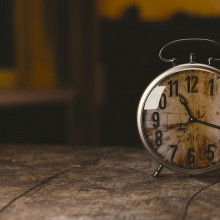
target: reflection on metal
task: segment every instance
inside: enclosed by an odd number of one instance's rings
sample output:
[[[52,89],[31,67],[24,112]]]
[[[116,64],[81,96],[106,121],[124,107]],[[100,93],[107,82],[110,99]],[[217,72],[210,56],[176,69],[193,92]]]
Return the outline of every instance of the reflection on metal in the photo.
[[[154,174],[154,177],[158,177],[163,168],[163,165],[159,165],[159,166]]]

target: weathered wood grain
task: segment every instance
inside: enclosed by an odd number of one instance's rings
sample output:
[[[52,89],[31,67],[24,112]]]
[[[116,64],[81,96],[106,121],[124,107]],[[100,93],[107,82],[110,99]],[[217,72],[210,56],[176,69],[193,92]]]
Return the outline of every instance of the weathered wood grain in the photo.
[[[175,173],[164,169],[159,178],[153,178],[152,175],[158,164],[151,159],[143,148],[109,147],[76,147],[74,148],[62,146],[0,146],[0,219],[42,219],[55,220],[84,219],[179,219],[220,219],[220,171],[200,176],[190,177]]]

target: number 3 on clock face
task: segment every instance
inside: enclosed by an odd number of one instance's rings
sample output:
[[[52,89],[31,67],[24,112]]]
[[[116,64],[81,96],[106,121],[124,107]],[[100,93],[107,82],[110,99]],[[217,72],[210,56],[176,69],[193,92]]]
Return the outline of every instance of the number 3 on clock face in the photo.
[[[202,64],[185,64],[174,67],[158,76],[146,89],[140,101],[137,116],[139,133],[143,143],[151,155],[161,164],[169,168],[182,173],[191,174],[197,174],[220,168],[220,79],[219,70]]]

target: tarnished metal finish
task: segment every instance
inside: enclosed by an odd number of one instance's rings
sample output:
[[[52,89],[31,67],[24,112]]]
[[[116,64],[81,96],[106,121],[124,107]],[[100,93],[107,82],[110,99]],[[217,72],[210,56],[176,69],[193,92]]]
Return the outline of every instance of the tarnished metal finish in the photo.
[[[214,170],[220,167],[220,101],[220,70],[203,64],[185,64],[174,67],[159,75],[146,89],[140,100],[137,113],[137,123],[140,136],[144,145],[154,159],[164,166],[178,172],[192,175],[199,174]],[[166,108],[162,109],[158,106],[153,106],[154,101],[163,93],[166,98]],[[178,80],[178,94],[175,94],[175,86],[173,86],[173,95],[170,97],[170,81],[174,82]],[[161,142],[156,143],[156,136],[160,135]],[[191,79],[190,84],[190,89],[195,88],[189,92],[189,83],[185,78]],[[198,77],[198,82],[196,83],[195,77]],[[157,116],[153,120],[153,113]],[[156,120],[159,116],[159,124]],[[152,100],[150,104],[146,101]],[[209,82],[213,79],[213,84]],[[214,86],[212,91],[211,86]]]

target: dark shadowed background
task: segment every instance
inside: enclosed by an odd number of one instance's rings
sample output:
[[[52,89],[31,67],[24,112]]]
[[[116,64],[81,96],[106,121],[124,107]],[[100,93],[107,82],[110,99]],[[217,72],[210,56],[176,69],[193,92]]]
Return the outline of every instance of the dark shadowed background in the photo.
[[[194,1],[186,0],[177,1],[129,0],[0,0],[0,26],[1,30],[0,39],[0,143],[80,144],[85,145],[122,145],[131,146],[140,144],[136,127],[136,110],[139,98],[144,89],[151,80],[160,73],[172,65],[160,62],[158,52],[163,45],[174,39],[194,37],[209,38],[220,42],[220,0],[198,0]],[[171,49],[166,55],[172,57],[177,57],[179,63],[189,62],[189,54],[193,51],[196,55],[196,61],[206,63],[209,57],[220,56],[220,49],[200,44],[184,44]],[[212,64],[218,67],[217,63]]]

